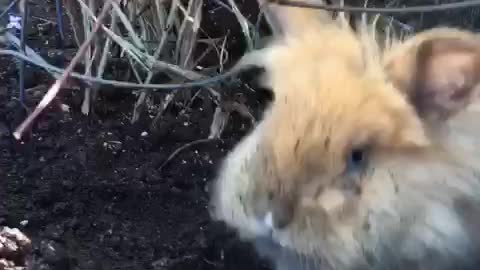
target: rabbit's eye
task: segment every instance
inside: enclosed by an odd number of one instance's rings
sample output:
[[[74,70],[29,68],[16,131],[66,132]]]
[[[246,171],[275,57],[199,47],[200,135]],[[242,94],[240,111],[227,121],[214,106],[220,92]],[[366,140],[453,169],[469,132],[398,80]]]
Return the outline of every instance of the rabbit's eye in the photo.
[[[366,148],[357,148],[352,150],[349,154],[347,158],[347,172],[355,172],[355,171],[363,169],[366,164],[367,158],[367,152]]]
[[[348,152],[346,158],[346,166],[343,175],[340,179],[344,180],[340,182],[343,189],[354,191],[356,195],[357,194],[361,194],[361,183],[362,177],[366,169],[368,160],[368,149],[365,147],[357,147]]]

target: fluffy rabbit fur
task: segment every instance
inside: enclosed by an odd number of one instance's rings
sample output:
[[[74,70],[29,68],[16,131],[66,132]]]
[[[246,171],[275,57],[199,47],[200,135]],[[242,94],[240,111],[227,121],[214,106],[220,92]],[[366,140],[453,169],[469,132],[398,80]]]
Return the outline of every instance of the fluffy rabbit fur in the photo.
[[[280,37],[266,48],[246,56],[244,62],[264,66],[267,74],[265,82],[276,97],[256,127],[226,156],[213,187],[211,203],[212,218],[223,221],[238,231],[242,238],[256,243],[259,252],[273,260],[277,269],[438,269],[479,269],[480,253],[480,185],[479,173],[480,169],[480,110],[476,104],[480,74],[480,39],[475,34],[457,29],[439,28],[422,32],[401,41],[379,43],[373,28],[364,24],[355,32],[342,19],[334,19],[325,11],[271,5],[270,10],[282,31]]]

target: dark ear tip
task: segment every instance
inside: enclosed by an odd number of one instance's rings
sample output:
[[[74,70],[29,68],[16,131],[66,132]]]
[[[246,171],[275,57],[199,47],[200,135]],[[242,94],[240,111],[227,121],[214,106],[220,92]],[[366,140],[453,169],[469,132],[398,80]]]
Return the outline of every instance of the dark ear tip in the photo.
[[[394,69],[391,75],[406,86],[410,101],[422,119],[436,122],[445,120],[453,116],[464,108],[470,103],[476,87],[480,82],[480,39],[473,34],[452,31],[431,36],[424,40],[421,40],[416,49],[414,58],[414,64],[408,72],[411,75],[406,76],[406,80],[404,74],[396,74]],[[401,58],[398,63],[403,63]]]
[[[472,59],[472,63],[478,63],[480,60],[480,37],[479,37],[472,33],[466,33],[462,32],[457,35],[441,36],[433,37],[429,39],[422,41],[419,45],[417,52],[417,58],[427,60],[431,57],[435,57],[449,54],[460,55],[462,54],[470,56]]]

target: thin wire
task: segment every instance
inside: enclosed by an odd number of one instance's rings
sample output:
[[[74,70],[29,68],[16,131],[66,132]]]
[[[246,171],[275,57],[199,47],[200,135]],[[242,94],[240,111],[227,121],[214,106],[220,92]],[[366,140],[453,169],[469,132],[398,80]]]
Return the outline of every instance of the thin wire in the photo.
[[[217,83],[240,73],[247,66],[244,66],[235,68],[216,76],[189,82],[177,84],[141,84],[129,82],[101,79],[73,72],[69,74],[70,76],[92,83],[97,84],[110,85],[119,88],[147,89],[154,90],[172,90],[182,88],[202,87],[216,83]],[[8,55],[16,57],[42,68],[62,74],[65,70],[46,63],[42,63],[28,56],[13,50],[0,50],[0,55]]]
[[[469,0],[458,3],[451,3],[436,5],[419,6],[415,7],[391,8],[372,8],[356,7],[327,5],[318,3],[314,3],[310,1],[295,0],[295,2],[288,0],[270,0],[270,3],[276,3],[282,5],[309,8],[323,9],[329,11],[357,12],[372,13],[406,13],[442,11],[450,9],[457,9],[471,7],[480,5],[480,0]],[[70,76],[92,83],[114,86],[118,88],[151,89],[149,90],[160,89],[165,90],[169,89],[199,87],[205,86],[222,81],[239,73],[241,69],[233,69],[217,76],[212,77],[195,81],[178,84],[140,84],[128,82],[102,79],[72,72]],[[54,71],[62,74],[65,70],[46,63],[41,63],[34,60],[25,55],[15,51],[7,50],[0,50],[0,55],[10,55],[24,60],[47,70]]]
[[[453,3],[449,3],[434,5],[416,6],[410,7],[388,8],[375,8],[359,7],[347,6],[331,5],[319,3],[315,3],[315,1],[303,0],[269,0],[269,3],[273,3],[281,5],[297,7],[321,9],[329,11],[350,12],[373,13],[395,14],[402,13],[419,13],[436,12],[448,10],[453,9],[462,9],[476,6],[480,6],[480,0],[469,0],[461,2]]]
[[[12,7],[16,5],[19,0],[15,0],[11,2],[1,14],[0,12],[0,17],[2,17],[9,12]]]

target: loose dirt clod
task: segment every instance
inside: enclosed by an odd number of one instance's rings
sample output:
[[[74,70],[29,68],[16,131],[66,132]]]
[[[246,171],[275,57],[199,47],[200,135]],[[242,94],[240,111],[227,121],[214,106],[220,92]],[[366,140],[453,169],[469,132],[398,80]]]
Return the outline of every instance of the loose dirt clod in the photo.
[[[32,244],[30,239],[17,228],[1,227],[0,232],[0,270],[19,270],[24,269],[27,265],[27,258],[31,255],[30,253],[32,250]]]

